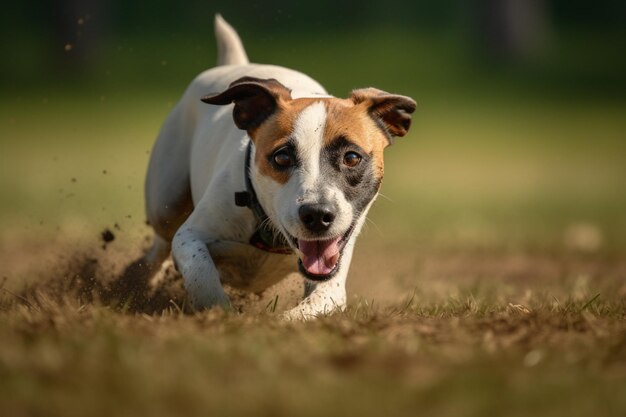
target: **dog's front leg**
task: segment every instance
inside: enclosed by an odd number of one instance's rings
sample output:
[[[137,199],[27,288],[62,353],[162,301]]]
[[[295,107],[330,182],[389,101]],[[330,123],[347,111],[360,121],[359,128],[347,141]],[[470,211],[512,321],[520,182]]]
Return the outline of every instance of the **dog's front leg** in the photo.
[[[354,241],[347,244],[342,257],[341,263],[337,272],[334,277],[327,281],[321,282],[306,281],[305,286],[305,298],[294,308],[283,313],[284,318],[290,320],[306,320],[314,318],[319,315],[327,314],[339,309],[340,310],[344,308],[346,304],[346,281],[353,250]]]
[[[345,276],[340,270],[336,276],[329,280],[324,282],[312,284],[309,288],[313,288],[309,295],[294,308],[284,313],[284,318],[290,320],[306,320],[314,318],[318,316],[330,313],[338,309],[343,309],[346,303]]]
[[[219,273],[210,255],[207,245],[208,240],[202,232],[185,223],[176,233],[172,243],[172,254],[177,268],[183,277],[184,285],[190,297],[192,306],[197,309],[209,308],[217,306],[227,307],[231,306],[220,281]]]

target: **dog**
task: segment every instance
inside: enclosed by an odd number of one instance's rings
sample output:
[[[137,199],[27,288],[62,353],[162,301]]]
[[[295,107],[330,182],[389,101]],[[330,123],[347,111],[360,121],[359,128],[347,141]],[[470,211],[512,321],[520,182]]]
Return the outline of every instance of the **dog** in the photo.
[[[146,218],[156,234],[151,248],[141,261],[151,270],[157,270],[171,253],[193,307],[199,309],[230,306],[223,284],[258,293],[298,270],[305,280],[304,298],[296,307],[284,313],[288,319],[305,319],[344,308],[346,301],[345,285],[355,243],[370,208],[378,193],[383,176],[383,150],[408,131],[416,104],[413,99],[372,88],[354,90],[348,99],[331,97],[320,84],[305,74],[281,66],[250,64],[238,33],[218,14],[215,18],[215,32],[218,49],[218,65],[196,77],[166,119],[151,153],[145,185]]]

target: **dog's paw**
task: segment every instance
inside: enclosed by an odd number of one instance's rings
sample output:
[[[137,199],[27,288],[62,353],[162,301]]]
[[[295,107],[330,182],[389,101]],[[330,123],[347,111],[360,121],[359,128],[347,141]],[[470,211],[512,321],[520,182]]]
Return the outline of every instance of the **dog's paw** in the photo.
[[[318,316],[315,314],[313,314],[297,307],[290,310],[286,311],[281,314],[281,320],[288,321],[294,321],[292,322],[301,321],[305,321],[314,319]]]
[[[284,312],[281,317],[283,320],[290,321],[304,321],[316,319],[318,317],[327,315],[337,311],[343,310],[344,306],[332,303],[320,305],[311,303],[309,299],[306,299],[297,306],[290,310]]]

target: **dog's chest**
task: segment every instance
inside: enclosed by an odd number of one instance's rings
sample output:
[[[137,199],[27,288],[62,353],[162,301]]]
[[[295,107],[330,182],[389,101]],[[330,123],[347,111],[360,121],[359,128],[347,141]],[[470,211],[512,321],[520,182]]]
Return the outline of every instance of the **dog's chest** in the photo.
[[[289,274],[297,271],[297,257],[293,255],[286,255],[267,252],[256,248],[248,244],[230,241],[215,241],[208,244],[209,252],[218,269],[222,282],[235,288],[253,292],[260,292],[283,279]]]

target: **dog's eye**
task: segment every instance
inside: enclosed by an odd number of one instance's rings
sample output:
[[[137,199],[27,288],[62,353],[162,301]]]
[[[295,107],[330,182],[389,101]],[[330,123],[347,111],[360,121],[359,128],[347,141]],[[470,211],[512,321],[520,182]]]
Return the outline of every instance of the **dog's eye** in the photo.
[[[292,155],[285,149],[281,149],[274,153],[273,158],[274,162],[278,167],[283,168],[287,168],[292,166],[294,162],[293,159]]]
[[[350,167],[354,167],[358,165],[362,159],[361,155],[357,154],[356,152],[350,151],[345,154],[343,158],[343,162],[346,166]]]

